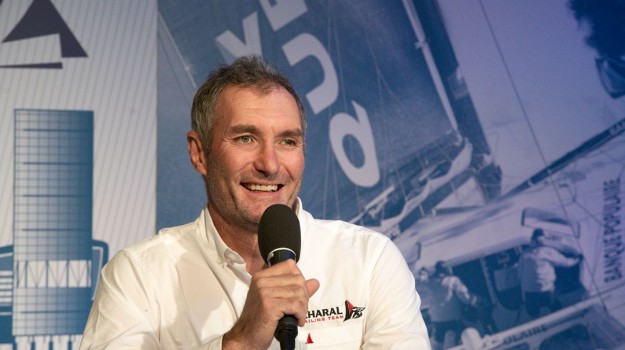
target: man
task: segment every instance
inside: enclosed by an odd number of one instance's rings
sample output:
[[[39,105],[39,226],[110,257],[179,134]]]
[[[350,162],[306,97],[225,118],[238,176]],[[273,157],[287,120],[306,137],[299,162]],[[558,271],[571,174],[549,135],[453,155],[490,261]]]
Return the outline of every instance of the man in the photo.
[[[419,310],[420,300],[414,288],[414,280],[397,248],[383,235],[340,221],[318,221],[304,210],[298,197],[304,169],[304,139],[306,124],[304,109],[291,84],[274,69],[257,57],[244,57],[214,72],[195,94],[192,110],[192,130],[187,134],[189,154],[194,167],[204,178],[209,203],[194,223],[163,230],[156,236],[122,250],[104,268],[80,348],[143,349],[163,348],[206,349],[277,349],[278,345],[273,335],[279,320],[285,315],[295,315],[300,326],[295,348],[317,347],[350,349],[365,348],[429,349],[426,329]],[[302,246],[298,265],[291,260],[267,267],[258,249],[257,232],[260,218],[267,207],[275,203],[286,204],[294,210],[300,221]]]
[[[451,268],[442,261],[438,261],[435,265],[434,275],[427,285],[430,297],[430,307],[429,311],[433,329],[433,338],[432,347],[436,349],[442,348],[446,345],[456,345],[459,343],[462,331],[466,328],[462,318],[463,305],[475,305],[476,298],[470,294],[468,289],[460,279],[452,273]],[[453,332],[454,337],[453,344],[446,344],[445,340],[448,332]]]
[[[519,261],[519,275],[524,296],[527,314],[532,318],[537,318],[542,307],[546,307],[551,311],[557,311],[561,306],[555,295],[555,283],[557,277],[555,267],[570,267],[575,265],[580,262],[580,258],[568,258],[554,248],[544,244],[545,234],[542,229],[538,228],[533,231],[531,239],[530,246],[522,254]]]

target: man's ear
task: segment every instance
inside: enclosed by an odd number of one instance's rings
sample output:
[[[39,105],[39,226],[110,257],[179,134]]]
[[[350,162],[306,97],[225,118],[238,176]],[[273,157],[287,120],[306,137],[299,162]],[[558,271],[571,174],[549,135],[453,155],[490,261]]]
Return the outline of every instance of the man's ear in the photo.
[[[192,130],[187,133],[187,140],[189,156],[193,166],[197,172],[206,177],[207,171],[207,159],[202,142],[201,141],[197,132]]]

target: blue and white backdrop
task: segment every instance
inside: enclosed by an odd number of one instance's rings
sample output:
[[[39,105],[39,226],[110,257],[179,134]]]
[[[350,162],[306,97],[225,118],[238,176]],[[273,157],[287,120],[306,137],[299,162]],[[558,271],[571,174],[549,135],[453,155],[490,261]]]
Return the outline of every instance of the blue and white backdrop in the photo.
[[[101,265],[123,246],[153,234],[158,229],[194,220],[206,202],[202,181],[189,164],[185,136],[190,124],[189,110],[194,90],[217,65],[251,53],[262,55],[289,76],[304,99],[309,118],[306,174],[301,198],[307,209],[319,218],[339,218],[376,229],[394,240],[416,275],[443,259],[486,306],[481,313],[465,315],[466,332],[461,344],[448,336],[443,347],[499,349],[617,348],[625,345],[625,296],[622,188],[625,166],[625,15],[622,1],[557,0],[504,2],[493,0],[349,0],[333,1],[281,0],[147,1],[3,0],[0,7],[0,346],[67,348],[78,341]],[[528,316],[519,285],[517,262],[534,228],[544,228],[549,243],[566,254],[584,256],[580,265],[558,270],[556,294],[563,308],[558,311],[542,310],[538,319]],[[417,283],[427,320],[429,305],[428,289]]]
[[[109,256],[124,246],[154,233],[156,209],[156,166],[157,4],[153,1],[129,2],[123,1],[0,1],[0,330],[0,347],[25,349],[76,348],[88,313],[99,270]]]

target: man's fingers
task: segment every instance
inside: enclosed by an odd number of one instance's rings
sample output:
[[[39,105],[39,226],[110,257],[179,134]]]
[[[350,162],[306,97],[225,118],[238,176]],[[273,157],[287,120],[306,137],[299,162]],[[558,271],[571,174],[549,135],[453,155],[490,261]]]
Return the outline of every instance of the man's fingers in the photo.
[[[313,296],[317,291],[319,289],[320,285],[319,281],[315,279],[310,279],[306,281],[306,287],[308,292],[308,296],[309,298]]]
[[[255,274],[261,276],[271,276],[287,274],[301,274],[301,272],[297,266],[296,262],[290,258],[286,260],[271,266],[264,265],[266,266],[263,269]]]
[[[299,326],[304,326],[306,318],[309,298],[316,293],[320,285],[319,281],[315,279],[305,280],[301,272],[293,260],[288,260],[264,269],[256,273],[253,277],[252,285],[254,285],[264,310],[268,311],[272,314],[271,318],[277,317],[276,321],[284,315],[294,315],[298,320]]]
[[[266,277],[256,281],[257,288],[260,294],[266,297],[279,298],[291,298],[295,297],[308,299],[308,294],[306,282],[302,275],[281,275],[277,276]]]

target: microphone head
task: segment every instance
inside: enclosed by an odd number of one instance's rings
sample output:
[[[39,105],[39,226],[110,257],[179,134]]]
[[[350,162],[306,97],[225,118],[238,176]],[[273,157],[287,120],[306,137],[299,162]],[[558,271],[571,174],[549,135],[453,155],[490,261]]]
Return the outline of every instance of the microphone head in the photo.
[[[273,252],[278,249],[286,249],[294,252],[296,262],[299,260],[301,241],[299,220],[293,210],[288,206],[281,204],[274,204],[266,209],[261,217],[258,230],[258,243],[261,254],[269,266],[271,264],[269,260]]]

